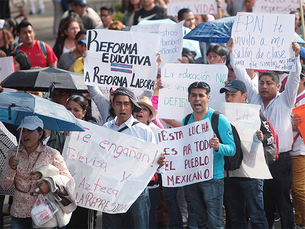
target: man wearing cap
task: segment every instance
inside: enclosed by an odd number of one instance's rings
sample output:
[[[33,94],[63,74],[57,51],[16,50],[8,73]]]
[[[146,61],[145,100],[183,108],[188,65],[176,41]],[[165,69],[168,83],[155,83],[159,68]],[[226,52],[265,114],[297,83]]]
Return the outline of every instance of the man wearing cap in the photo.
[[[292,48],[295,53],[296,70],[290,73],[283,93],[279,94],[278,92],[280,88],[279,79],[278,75],[272,71],[266,71],[259,76],[259,86],[257,89],[244,69],[236,68],[231,62],[235,73],[238,79],[244,82],[247,88],[248,97],[249,103],[261,105],[261,110],[267,119],[268,118],[273,126],[275,131],[278,135],[279,141],[279,159],[271,165],[269,167],[273,179],[265,182],[264,187],[264,206],[269,227],[272,228],[274,221],[276,210],[278,210],[281,218],[281,228],[294,228],[294,221],[293,206],[290,197],[290,190],[292,179],[292,161],[289,152],[291,149],[293,141],[293,136],[291,120],[291,111],[294,106],[296,98],[298,86],[300,81],[300,73],[301,69],[299,53],[300,53],[300,47],[295,40],[292,44]],[[234,58],[232,54],[233,42],[232,38],[227,42],[227,47],[231,54],[231,61]]]
[[[116,117],[111,121],[104,124],[103,127],[130,135],[146,141],[156,143],[153,132],[148,126],[138,122],[137,120],[132,117],[132,111],[137,112],[141,111],[141,107],[136,103],[136,99],[134,93],[128,89],[123,87],[119,87],[114,93],[112,104]],[[103,228],[107,229],[110,228],[116,229],[117,228],[123,228],[125,224],[129,228],[137,228],[142,229],[149,228],[149,197],[147,188],[145,188],[141,194],[126,213],[120,214],[111,214],[103,213]],[[158,164],[162,167],[165,163],[165,156],[163,155],[158,159]]]
[[[212,180],[197,183],[188,185],[188,189],[198,228],[223,228],[222,212],[224,183],[223,179],[224,177],[224,156],[234,156],[236,149],[233,137],[232,130],[230,123],[226,117],[220,114],[219,117],[218,131],[222,141],[221,144],[213,130],[214,135],[210,142],[213,149],[213,176]],[[210,86],[204,82],[193,82],[188,88],[188,100],[192,108],[193,112],[190,116],[185,117],[183,121],[184,125],[203,120],[207,118],[211,120],[214,110],[208,107],[208,104],[210,100]]]
[[[65,16],[61,19],[59,27],[60,32],[63,25],[67,19],[70,19],[69,16],[70,15],[74,13],[78,14],[81,19],[86,30],[93,29],[96,27],[96,23],[95,23],[94,19],[89,16],[88,17],[87,8],[87,1],[85,0],[74,0],[72,3],[72,10],[69,11],[67,16]],[[66,14],[67,13],[63,14],[66,15]]]
[[[263,229],[268,227],[267,221],[264,209],[263,194],[263,188],[264,180],[251,178],[246,175],[246,171],[241,166],[238,173],[244,173],[244,177],[235,177],[234,174],[229,172],[229,177],[224,178],[224,203],[226,210],[226,228],[247,228],[248,224],[248,218],[251,218],[251,227]],[[226,87],[220,89],[220,93],[225,93],[226,102],[231,103],[246,103],[247,91],[245,84],[239,80],[233,80],[228,83]],[[257,136],[261,142],[263,139],[262,131],[257,131]],[[251,169],[259,169],[254,167]]]
[[[86,50],[86,45],[85,41],[86,35],[86,31],[83,30],[78,32],[75,37],[75,47],[74,49],[62,54],[59,59],[57,66],[58,68],[70,71],[74,69],[74,64],[76,60],[82,56],[82,55]],[[84,42],[81,41],[84,40]]]

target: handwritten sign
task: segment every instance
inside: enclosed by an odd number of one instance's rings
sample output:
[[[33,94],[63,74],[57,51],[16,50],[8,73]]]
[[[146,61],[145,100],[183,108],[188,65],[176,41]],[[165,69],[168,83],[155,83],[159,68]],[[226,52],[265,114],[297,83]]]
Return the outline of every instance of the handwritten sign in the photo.
[[[165,87],[159,91],[158,117],[163,118],[167,118],[172,119],[181,120],[188,114],[192,112],[192,108],[190,106],[188,102],[188,86],[194,82],[199,81],[203,81],[207,83],[211,88],[211,101],[216,102],[224,102],[224,95],[219,93],[220,88],[224,87],[227,79],[228,69],[224,64],[206,65],[202,64],[198,65],[194,64],[165,64],[161,71],[162,81]]]
[[[294,20],[295,16],[290,14],[284,15],[268,14],[238,13],[235,19],[232,30],[232,37],[234,41],[233,50],[233,64],[238,68],[261,69],[283,71],[295,71],[295,55],[292,49],[292,43],[294,39]]]
[[[169,0],[167,6],[167,15],[177,15],[180,9],[187,8],[191,10],[194,14],[217,14],[217,2],[214,0]]]
[[[200,182],[212,179],[213,175],[213,150],[210,144],[210,140],[213,136],[213,132],[208,118],[199,122],[195,122],[186,126],[172,129],[160,130],[158,133],[158,143],[164,147],[166,158],[165,170],[162,176],[162,182],[164,187],[178,187]]]
[[[0,58],[0,82],[1,82],[11,74],[16,71],[15,70],[14,61],[12,56],[8,56],[10,57],[4,57]],[[15,89],[3,88],[3,92],[16,92],[16,90]]]
[[[160,48],[159,53],[161,54],[162,60],[163,60],[161,65],[159,66],[161,67],[166,63],[171,63],[178,62],[178,58],[181,58],[183,42],[183,31],[182,27],[184,22],[179,22],[181,23],[173,24],[158,24],[142,25],[132,26],[130,31],[133,32],[143,32],[156,34],[160,34],[161,36]]]
[[[271,13],[284,14],[288,14],[292,11],[295,10],[300,7],[299,0],[256,0],[254,5],[253,8],[253,12],[256,13]]]
[[[243,154],[243,160],[240,169],[229,171],[229,177],[245,177],[259,179],[272,179],[272,178],[265,160],[264,153],[263,145],[256,136],[256,133],[260,128],[261,123],[259,115],[260,106],[258,105],[237,103],[210,103],[209,106],[225,115],[229,121],[233,124],[238,131],[242,146]]]
[[[113,87],[121,87],[137,88],[152,91],[155,84],[157,69],[156,55],[159,50],[160,40],[160,35],[156,34],[140,33],[136,33],[124,31],[102,30],[89,30],[87,33],[87,56],[84,62],[84,77],[86,85]]]
[[[305,120],[305,104],[302,105],[297,107],[292,110],[293,114],[299,116],[302,120]],[[298,125],[298,126],[300,130],[301,134],[301,136],[305,136],[305,122],[303,121]],[[305,143],[304,137],[303,139],[304,143]]]
[[[137,138],[110,130],[91,123],[82,121],[81,123],[86,132],[72,132],[66,140],[64,149],[63,156],[70,171],[76,182],[76,199],[79,206],[113,214],[126,212],[132,204],[146,187],[149,181],[153,176],[158,166],[157,159],[163,151],[163,147],[141,140]]]

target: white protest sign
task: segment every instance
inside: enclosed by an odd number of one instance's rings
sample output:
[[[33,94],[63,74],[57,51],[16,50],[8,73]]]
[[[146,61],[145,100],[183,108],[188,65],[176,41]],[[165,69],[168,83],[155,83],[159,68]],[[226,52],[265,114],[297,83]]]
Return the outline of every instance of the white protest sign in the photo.
[[[165,169],[162,175],[162,183],[164,187],[178,187],[213,179],[213,150],[210,144],[210,140],[213,136],[213,132],[210,123],[209,118],[201,121],[177,128],[162,130],[158,131],[158,144],[163,146],[165,151],[166,161]]]
[[[256,0],[254,5],[253,8],[253,13],[266,13],[289,14],[291,11],[296,10],[300,7],[299,0],[282,0],[278,1],[272,0]]]
[[[191,10],[194,14],[217,14],[217,4],[216,0],[169,0],[167,6],[167,15],[177,15],[180,9],[187,8]]]
[[[243,154],[243,160],[240,169],[229,171],[229,177],[245,177],[259,179],[272,179],[270,172],[265,160],[263,147],[262,142],[260,142],[255,133],[260,129],[261,123],[259,115],[260,107],[259,105],[236,103],[210,103],[209,106],[225,115],[229,121],[233,124],[238,131],[242,146]]]
[[[14,60],[12,56],[8,56],[10,57],[4,57],[0,58],[0,82],[1,82],[7,77],[14,72],[15,72]],[[3,92],[16,92],[16,90],[15,89],[3,88]]]
[[[233,63],[237,68],[260,69],[283,71],[295,71],[295,54],[292,49],[292,43],[294,40],[294,20],[295,16],[289,14],[285,15],[249,13],[238,13],[236,17],[233,25],[231,37],[234,39],[233,52]]]
[[[183,31],[182,27],[184,22],[179,22],[181,23],[173,24],[158,24],[142,25],[132,26],[130,31],[133,32],[143,32],[147,33],[160,34],[161,36],[160,48],[159,52],[161,55],[163,61],[160,67],[164,65],[166,63],[171,63],[178,62],[178,58],[181,58],[183,42]]]
[[[86,132],[71,132],[70,136],[66,139],[63,156],[76,184],[76,200],[78,205],[83,207],[113,214],[126,212],[132,204],[143,191],[158,168],[157,160],[163,151],[163,147],[125,134],[116,132],[85,121],[80,121]]]
[[[158,67],[156,61],[160,43],[160,34],[137,33],[124,31],[104,30],[89,30],[87,33],[87,47],[89,51],[86,52],[87,55],[84,62],[84,78],[87,85],[97,86],[118,87],[122,86],[124,87],[135,88],[152,91],[154,88]]]
[[[167,118],[172,119],[181,120],[188,114],[192,112],[192,108],[190,106],[188,102],[188,86],[194,82],[199,81],[203,81],[207,83],[211,88],[211,102],[225,102],[224,95],[219,93],[220,88],[224,87],[227,79],[228,70],[226,66],[223,64],[206,65],[202,64],[165,64],[161,71],[163,86],[164,84],[164,88],[159,91],[158,112],[158,117],[163,118]]]

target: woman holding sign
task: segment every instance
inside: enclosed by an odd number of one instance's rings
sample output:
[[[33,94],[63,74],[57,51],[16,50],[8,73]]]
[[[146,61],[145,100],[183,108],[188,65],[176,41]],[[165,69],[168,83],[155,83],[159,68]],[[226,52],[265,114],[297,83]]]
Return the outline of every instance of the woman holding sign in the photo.
[[[96,217],[97,211],[96,211],[78,206],[74,212],[73,213],[70,221],[66,228],[94,228],[96,224],[95,219],[96,221]],[[80,95],[72,95],[67,101],[66,108],[78,119],[88,121],[93,119],[89,118],[91,119],[86,118],[87,108],[86,98]]]

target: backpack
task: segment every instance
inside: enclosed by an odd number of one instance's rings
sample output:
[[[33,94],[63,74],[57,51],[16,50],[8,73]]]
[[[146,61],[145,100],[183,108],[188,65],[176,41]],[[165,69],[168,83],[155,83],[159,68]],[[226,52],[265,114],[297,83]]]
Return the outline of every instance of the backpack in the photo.
[[[232,130],[233,136],[236,149],[236,153],[232,156],[224,156],[225,163],[224,168],[227,172],[227,177],[228,175],[228,171],[232,171],[238,169],[239,169],[243,159],[243,152],[241,147],[241,143],[238,132],[237,131],[235,127],[231,124],[230,123]],[[220,112],[216,111],[214,111],[211,118],[211,124],[214,131],[214,132],[221,143],[222,143],[222,141],[219,135],[218,129],[218,125]],[[184,124],[186,126],[192,114],[188,114],[185,119]]]
[[[47,62],[47,66],[48,64],[48,62],[47,51],[45,42],[38,40],[39,46],[44,55],[45,58]],[[19,51],[20,46],[24,43],[21,43],[16,46],[14,51]]]
[[[264,153],[265,159],[267,164],[270,165],[274,162],[279,159],[278,146],[278,136],[273,127],[270,121],[265,117],[261,111],[260,112],[261,125],[260,129],[262,132],[264,137],[263,138],[263,143]]]

